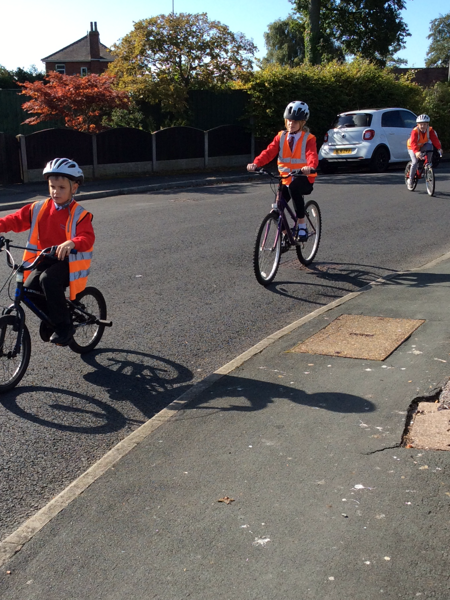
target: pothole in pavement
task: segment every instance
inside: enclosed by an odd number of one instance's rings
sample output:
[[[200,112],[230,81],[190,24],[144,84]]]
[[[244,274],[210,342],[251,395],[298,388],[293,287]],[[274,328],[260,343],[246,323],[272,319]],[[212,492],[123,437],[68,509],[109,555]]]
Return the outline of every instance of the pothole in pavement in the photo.
[[[432,450],[450,450],[450,379],[443,387],[436,390],[428,396],[424,396],[414,399],[409,408],[401,444],[402,447]]]

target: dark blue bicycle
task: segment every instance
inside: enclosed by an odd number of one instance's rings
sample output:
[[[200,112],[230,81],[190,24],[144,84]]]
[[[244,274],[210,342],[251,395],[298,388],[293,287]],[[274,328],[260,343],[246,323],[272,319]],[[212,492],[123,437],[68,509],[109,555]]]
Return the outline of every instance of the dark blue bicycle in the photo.
[[[24,287],[24,270],[33,271],[44,258],[53,258],[57,261],[55,246],[42,250],[32,264],[25,267],[24,263],[17,265],[14,260],[9,248],[25,249],[23,246],[13,245],[12,241],[0,236],[0,252],[6,249],[7,265],[13,269],[13,274],[9,276],[2,289],[10,282],[15,273],[16,279],[16,288],[12,305],[4,308],[0,321],[0,393],[10,390],[16,386],[26,373],[31,355],[31,340],[28,328],[25,322],[25,312],[22,304],[28,307],[41,321],[39,332],[42,340],[48,343],[55,327],[45,312],[46,303],[44,294]],[[79,354],[84,354],[94,349],[101,340],[105,327],[112,327],[112,321],[106,320],[107,314],[106,303],[102,293],[96,287],[86,287],[74,300],[66,299],[75,331],[72,341],[68,344],[70,349]]]
[[[287,176],[275,175],[262,168],[254,172],[269,176],[273,182],[277,181],[277,186],[271,187],[276,197],[270,212],[263,220],[257,232],[254,250],[254,270],[256,278],[260,284],[265,286],[271,283],[275,277],[280,263],[281,254],[292,248],[296,249],[298,260],[305,266],[311,264],[317,253],[320,241],[322,223],[320,209],[316,201],[310,200],[305,205],[305,214],[307,229],[307,240],[299,240],[295,234],[295,226],[297,222],[297,216],[283,197],[281,192],[282,180],[290,176],[299,177],[305,177],[300,171],[293,171]]]

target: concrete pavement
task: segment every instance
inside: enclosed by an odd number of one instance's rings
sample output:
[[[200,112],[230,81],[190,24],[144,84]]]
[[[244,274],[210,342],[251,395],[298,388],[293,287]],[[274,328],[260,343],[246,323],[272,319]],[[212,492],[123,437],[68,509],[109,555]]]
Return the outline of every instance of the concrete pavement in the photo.
[[[127,438],[0,546],[0,596],[2,600],[177,599],[352,600],[450,598],[448,551],[450,487],[448,453],[401,445],[409,409],[419,397],[434,400],[449,377],[450,345],[450,253],[421,269],[400,273],[341,299],[279,331],[204,380]],[[290,351],[343,314],[421,320],[425,321],[384,360],[354,359]]]

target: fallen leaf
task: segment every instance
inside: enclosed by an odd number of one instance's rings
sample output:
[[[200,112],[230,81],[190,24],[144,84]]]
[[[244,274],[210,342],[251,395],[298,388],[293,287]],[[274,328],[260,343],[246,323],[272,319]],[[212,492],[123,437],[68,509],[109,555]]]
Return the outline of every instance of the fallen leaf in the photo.
[[[227,504],[231,504],[229,503],[234,502],[234,499],[231,498],[227,496],[224,497],[218,500],[218,502],[223,502]]]

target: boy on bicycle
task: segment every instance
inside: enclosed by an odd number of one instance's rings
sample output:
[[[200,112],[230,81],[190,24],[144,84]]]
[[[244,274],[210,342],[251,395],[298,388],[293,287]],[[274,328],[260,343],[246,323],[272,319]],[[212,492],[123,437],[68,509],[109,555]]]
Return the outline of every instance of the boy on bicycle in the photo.
[[[424,152],[427,154],[427,159],[430,164],[432,160],[433,146],[437,148],[442,158],[442,148],[440,142],[436,133],[430,125],[430,117],[425,114],[421,114],[416,118],[417,127],[412,130],[411,135],[407,142],[408,152],[412,162],[407,186],[409,191],[413,191],[413,180],[417,170],[418,160],[422,158]]]
[[[34,271],[25,271],[26,288],[35,291],[42,291],[45,297],[47,314],[56,329],[49,340],[57,345],[68,345],[72,339],[74,331],[65,297],[65,289],[69,286],[71,299],[75,299],[76,295],[86,287],[95,236],[92,224],[92,214],[83,209],[74,199],[74,195],[84,179],[83,173],[77,163],[67,158],[56,158],[47,164],[42,174],[48,180],[50,198],[29,204],[12,214],[0,219],[0,233],[30,231],[23,259],[30,265],[38,255],[39,251],[51,246],[57,246],[56,253],[57,260],[50,258],[44,258]],[[71,254],[72,249],[78,250],[76,254]]]
[[[311,169],[316,169],[319,163],[315,136],[309,133],[306,123],[310,114],[308,106],[305,102],[299,101],[290,102],[284,112],[284,116],[286,131],[280,131],[269,145],[260,155],[255,158],[253,163],[247,165],[247,171],[255,171],[257,167],[262,167],[278,156],[278,168],[280,175],[287,175],[294,170],[300,170],[306,177],[288,177],[282,180],[282,190],[283,198],[288,202],[292,196],[296,213],[298,218],[296,235],[299,241],[306,241],[308,237],[306,225],[304,196],[312,192],[316,174],[311,174]]]

